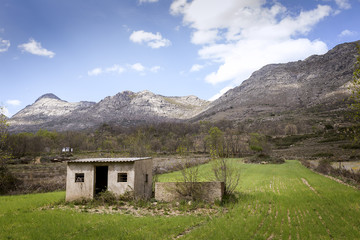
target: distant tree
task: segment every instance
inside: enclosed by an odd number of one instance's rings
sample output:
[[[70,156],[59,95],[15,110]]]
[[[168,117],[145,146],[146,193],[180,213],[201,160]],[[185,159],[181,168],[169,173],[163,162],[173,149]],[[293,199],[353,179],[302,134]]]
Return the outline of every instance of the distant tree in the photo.
[[[271,147],[267,140],[266,136],[258,133],[252,133],[250,134],[249,145],[250,149],[255,152],[260,153],[266,154],[270,154],[271,150]]]
[[[9,171],[7,167],[6,162],[11,156],[9,153],[8,145],[7,144],[8,134],[7,130],[8,126],[6,117],[3,113],[3,108],[0,107],[0,194],[4,194],[16,188],[16,187],[19,182]]]
[[[217,127],[211,127],[208,133],[208,137],[207,135],[205,139],[210,150],[211,151],[216,151],[216,152],[219,156],[223,156],[224,151],[223,146],[224,148],[224,133]]]
[[[134,134],[126,139],[126,143],[128,148],[128,151],[131,156],[141,157],[146,156],[150,153],[150,145],[146,135],[143,130],[139,129],[138,130],[135,134]]]
[[[8,126],[7,119],[5,115],[3,113],[3,109],[4,108],[0,107],[0,158],[1,162],[0,164],[5,164],[5,162],[10,156],[7,150],[8,146],[7,145],[8,131],[7,133]]]

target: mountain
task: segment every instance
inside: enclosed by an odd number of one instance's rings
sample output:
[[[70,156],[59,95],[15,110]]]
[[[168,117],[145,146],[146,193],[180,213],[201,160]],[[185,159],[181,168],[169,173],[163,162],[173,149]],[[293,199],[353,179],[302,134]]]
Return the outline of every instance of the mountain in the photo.
[[[353,70],[357,53],[356,42],[346,43],[337,46],[323,55],[314,55],[302,61],[292,62],[284,64],[270,64],[253,73],[250,77],[239,86],[232,89],[210,104],[208,109],[194,118],[193,121],[202,120],[218,121],[223,119],[242,122],[246,121],[249,122],[256,121],[251,125],[260,124],[264,128],[270,127],[275,125],[266,125],[273,121],[277,124],[283,122],[284,124],[293,123],[298,125],[313,124],[311,121],[332,121],[337,118],[341,118],[340,112],[346,110],[346,104],[343,100],[349,96],[349,92],[348,87],[353,75]],[[285,118],[291,119],[286,123]],[[323,118],[318,117],[323,114]]]
[[[36,131],[40,128],[59,131],[91,129],[105,123],[113,123],[125,126],[162,121],[193,121],[206,120],[211,121],[228,120],[238,122],[245,130],[262,131],[271,134],[283,134],[289,131],[296,133],[312,132],[316,129],[331,125],[340,125],[346,123],[346,118],[344,114],[347,110],[347,102],[343,100],[348,98],[349,94],[348,86],[352,78],[354,64],[356,60],[357,51],[356,44],[360,42],[340,44],[323,55],[317,55],[311,56],[304,60],[282,64],[270,64],[255,72],[239,86],[230,90],[218,99],[210,103],[195,96],[179,97],[169,97],[158,95],[148,91],[137,92],[126,91],[105,98],[98,103],[88,102],[70,103],[62,100],[53,94],[46,94],[37,99],[35,103],[25,108],[12,117],[9,121],[11,132],[30,131]]]
[[[10,126],[9,129],[11,132],[28,131],[35,131],[41,128],[44,128],[54,130],[63,130],[61,129],[57,129],[55,123],[64,119],[68,118],[74,114],[84,112],[96,103],[92,102],[84,102],[70,103],[60,99],[54,94],[49,93],[43,95],[36,100],[32,105],[27,106],[23,109],[10,118],[8,122]]]
[[[67,102],[50,93],[44,95],[39,98],[31,105],[26,107],[13,116],[8,122],[10,126],[9,130],[13,132],[30,131],[34,132],[41,128],[51,130],[63,131],[70,130],[82,130],[96,127],[104,123],[113,123],[125,125],[132,125],[140,123],[145,123],[157,121],[164,121],[188,119],[205,110],[209,103],[208,101],[202,100],[194,96],[178,97],[167,97],[155,94],[149,91],[144,91],[137,93],[129,91],[125,91],[112,96],[107,97],[97,103],[91,102],[83,102],[73,103]]]

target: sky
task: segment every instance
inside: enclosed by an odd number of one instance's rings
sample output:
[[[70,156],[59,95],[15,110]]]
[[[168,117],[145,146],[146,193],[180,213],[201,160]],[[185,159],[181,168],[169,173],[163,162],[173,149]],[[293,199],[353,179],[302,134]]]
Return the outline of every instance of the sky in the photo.
[[[0,0],[0,105],[6,115],[10,117],[34,101],[43,94],[52,93],[69,102],[90,101],[98,102],[104,98],[127,90],[135,92],[146,90],[165,96],[181,96],[194,95],[207,100],[214,100],[231,88],[239,85],[255,71],[267,64],[302,60],[314,54],[323,54],[340,43],[355,41],[360,39],[360,0],[161,0]]]

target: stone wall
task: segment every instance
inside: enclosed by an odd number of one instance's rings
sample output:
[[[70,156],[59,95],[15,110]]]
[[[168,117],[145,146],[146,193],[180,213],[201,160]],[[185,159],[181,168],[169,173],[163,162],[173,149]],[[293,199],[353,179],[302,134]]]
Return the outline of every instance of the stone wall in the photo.
[[[177,190],[178,189],[184,188],[184,185],[189,183],[175,182],[155,182],[155,199],[159,201],[171,202],[172,201],[187,200],[188,198],[179,193]],[[224,182],[196,182],[196,187],[200,190],[199,195],[200,193],[199,199],[208,202],[213,202],[217,200],[221,201],[224,194]]]

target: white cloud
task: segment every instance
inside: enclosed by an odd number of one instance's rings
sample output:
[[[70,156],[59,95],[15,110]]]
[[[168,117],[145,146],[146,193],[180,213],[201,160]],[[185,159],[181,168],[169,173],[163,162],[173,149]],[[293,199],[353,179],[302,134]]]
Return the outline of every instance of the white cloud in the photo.
[[[194,44],[209,44],[214,42],[219,39],[217,30],[201,30],[194,32],[192,35],[191,42]]]
[[[7,100],[6,103],[13,106],[17,106],[21,105],[21,101],[19,100]]]
[[[89,71],[88,70],[88,75],[91,76],[96,76],[102,74],[103,72],[102,68],[95,68],[93,69]]]
[[[347,29],[345,30],[344,30],[337,36],[342,37],[353,36],[357,34],[357,32],[355,31],[351,31]]]
[[[157,73],[161,68],[160,66],[146,67],[144,66],[140,63],[137,63],[133,64],[126,64],[125,66],[117,65],[119,64],[114,64],[113,66],[105,68],[97,67],[87,72],[88,76],[97,76],[103,74],[121,74],[126,71],[129,70],[135,70],[136,72],[140,72],[141,74],[145,74],[146,71],[149,71],[153,73]]]
[[[27,43],[22,44],[18,46],[23,52],[27,52],[36,55],[43,56],[47,57],[52,58],[55,56],[55,53],[46,49],[42,47],[40,42],[37,42],[33,39],[29,39],[29,42]]]
[[[140,63],[136,63],[132,65],[130,65],[131,69],[133,69],[133,70],[141,72],[145,70],[145,67]]]
[[[126,69],[120,66],[121,65],[114,64],[112,67],[106,68],[105,72],[110,73],[117,73],[119,74],[124,72],[125,70]]]
[[[195,72],[200,71],[203,67],[204,69],[204,65],[195,64],[191,67],[190,72]]]
[[[236,86],[228,86],[220,90],[220,92],[216,94],[209,99],[209,101],[213,101],[217,99],[223,95],[225,93],[231,89],[235,87]]]
[[[9,40],[5,40],[1,38],[0,39],[0,53],[2,52],[6,52],[10,46],[10,42]]]
[[[351,7],[351,5],[348,0],[335,0],[336,3],[340,9],[350,9]]]
[[[142,44],[142,43],[146,43],[149,47],[157,49],[155,48],[157,48],[170,46],[171,44],[170,40],[163,38],[161,34],[158,32],[155,34],[154,34],[150,32],[146,32],[142,30],[138,31],[133,31],[129,38],[132,42]]]
[[[150,71],[154,73],[156,73],[162,68],[159,66],[154,66],[150,68]]]
[[[305,37],[318,22],[322,20],[333,12],[332,7],[325,5],[320,5],[309,11],[301,11],[297,14],[291,13],[277,1],[257,0],[226,0],[222,1],[214,0],[176,0],[171,4],[170,11],[172,15],[182,15],[184,25],[192,28],[191,43],[203,45],[197,54],[203,59],[212,61],[220,64],[219,68],[206,76],[205,80],[212,84],[229,81],[230,85],[239,84],[249,77],[251,73],[267,64],[293,61],[305,58],[313,54],[323,54],[328,50],[326,44],[319,40],[310,40]]]

